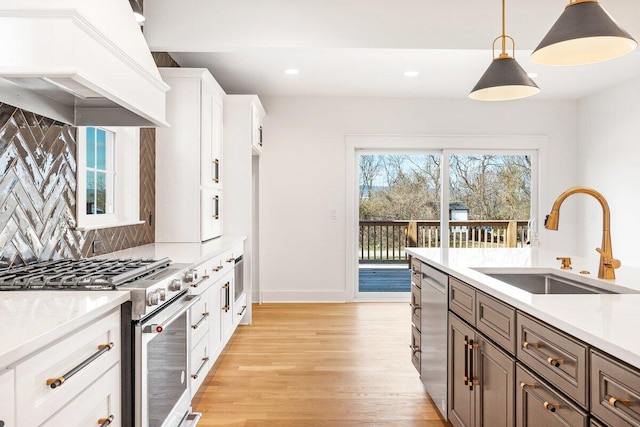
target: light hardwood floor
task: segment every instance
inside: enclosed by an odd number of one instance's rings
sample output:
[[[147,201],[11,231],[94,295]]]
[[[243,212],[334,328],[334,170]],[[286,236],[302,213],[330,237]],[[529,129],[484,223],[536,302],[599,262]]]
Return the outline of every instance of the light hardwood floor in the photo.
[[[254,305],[254,323],[250,326],[240,326],[200,389],[193,402],[194,410],[204,413],[199,426],[233,425],[240,426],[445,426],[423,388],[417,372],[411,363],[409,349],[410,317],[408,303],[352,303],[348,304],[272,304]]]

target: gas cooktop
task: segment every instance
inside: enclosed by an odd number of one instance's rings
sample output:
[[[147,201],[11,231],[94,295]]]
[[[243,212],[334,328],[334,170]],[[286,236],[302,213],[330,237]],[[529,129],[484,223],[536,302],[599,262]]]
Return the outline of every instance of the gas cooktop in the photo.
[[[0,270],[0,291],[7,290],[112,290],[121,285],[142,279],[151,279],[157,274],[165,270],[171,263],[171,259],[165,258],[160,260],[146,259],[92,259],[72,260],[68,259],[40,262],[16,268]]]

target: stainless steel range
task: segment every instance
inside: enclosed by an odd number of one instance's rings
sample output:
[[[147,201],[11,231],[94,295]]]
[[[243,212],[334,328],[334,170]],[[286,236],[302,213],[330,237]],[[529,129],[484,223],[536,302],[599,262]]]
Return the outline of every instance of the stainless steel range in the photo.
[[[193,280],[193,275],[186,264],[174,264],[166,258],[161,260],[141,259],[96,259],[47,261],[7,270],[0,271],[0,291],[53,290],[125,290],[131,292],[131,301],[122,307],[122,404],[123,414],[122,425],[126,427],[163,427],[196,426],[200,415],[191,413],[189,382],[187,377],[189,358],[189,333],[190,309],[201,297],[189,295],[187,283]]]

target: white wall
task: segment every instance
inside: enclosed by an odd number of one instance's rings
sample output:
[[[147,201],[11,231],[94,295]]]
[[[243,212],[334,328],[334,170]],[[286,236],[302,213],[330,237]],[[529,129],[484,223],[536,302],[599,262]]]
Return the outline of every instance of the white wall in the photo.
[[[261,289],[264,301],[342,301],[346,299],[345,266],[345,135],[362,134],[397,135],[548,135],[548,161],[541,172],[545,194],[541,195],[540,210],[546,212],[557,195],[570,186],[577,185],[577,108],[575,102],[551,102],[526,100],[504,103],[479,103],[471,101],[443,101],[406,99],[272,97],[262,99],[268,114],[265,120],[265,142],[263,154],[263,200],[261,248],[262,276]],[[577,209],[568,206],[562,210],[563,223],[559,232],[541,231],[541,246],[575,254]],[[336,220],[330,218],[332,208],[339,214]]]
[[[620,259],[623,265],[640,267],[640,258],[637,247],[639,228],[637,221],[640,209],[640,125],[640,77],[586,98],[580,101],[578,109],[579,139],[579,170],[580,184],[594,188],[605,196],[611,209],[611,228],[613,253],[616,258]],[[585,231],[579,235],[579,245],[580,255],[595,258],[599,257],[594,249],[601,246],[602,210],[596,200],[584,197],[579,203],[583,209],[580,219],[581,228]]]

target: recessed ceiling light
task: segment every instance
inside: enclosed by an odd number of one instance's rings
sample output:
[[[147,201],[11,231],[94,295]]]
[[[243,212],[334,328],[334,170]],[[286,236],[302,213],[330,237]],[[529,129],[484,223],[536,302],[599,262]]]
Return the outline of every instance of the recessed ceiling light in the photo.
[[[406,77],[415,77],[420,74],[419,73],[418,71],[406,71],[402,74]]]
[[[290,75],[295,75],[299,74],[299,70],[297,69],[288,69],[284,70],[284,73]]]
[[[535,78],[538,77],[538,73],[534,72],[530,72],[526,74],[531,78]]]

